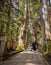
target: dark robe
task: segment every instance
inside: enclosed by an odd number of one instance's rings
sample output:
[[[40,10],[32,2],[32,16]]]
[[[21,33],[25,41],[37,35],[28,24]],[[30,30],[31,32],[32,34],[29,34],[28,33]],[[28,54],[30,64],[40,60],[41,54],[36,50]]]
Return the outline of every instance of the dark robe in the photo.
[[[34,42],[32,44],[32,49],[35,50],[36,50],[36,46],[37,44],[38,43]]]

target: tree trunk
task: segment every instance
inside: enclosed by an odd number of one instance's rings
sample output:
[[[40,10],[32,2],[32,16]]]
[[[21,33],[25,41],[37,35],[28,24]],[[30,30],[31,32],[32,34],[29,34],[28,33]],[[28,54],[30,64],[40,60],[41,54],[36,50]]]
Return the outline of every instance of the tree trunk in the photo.
[[[37,36],[36,31],[36,27],[34,22],[30,22],[32,23],[32,33],[33,41],[37,41]]]
[[[24,38],[24,44],[26,49],[27,45],[27,34],[28,22],[28,3],[25,3],[25,15],[24,13],[25,24],[24,35],[23,34]]]
[[[8,3],[7,8],[8,6],[8,20],[7,31],[8,36],[7,37],[7,47],[9,50],[12,44],[11,43],[11,0],[10,0],[6,3]]]
[[[50,39],[51,37],[50,28],[49,21],[49,17],[48,13],[49,15],[48,11],[47,0],[43,0],[43,5],[42,9],[43,15],[43,19],[45,23],[45,27],[46,39]]]
[[[45,33],[47,41],[49,39],[51,39],[50,27],[49,22],[49,17],[48,13],[49,15],[48,11],[47,0],[43,0],[43,7],[42,8],[43,18],[45,25]],[[46,50],[48,53],[48,44],[46,42]]]
[[[23,44],[24,46],[23,40],[24,38],[23,37],[23,33],[25,25],[23,24],[21,24],[19,35],[19,44],[17,45],[19,45]]]
[[[42,35],[41,39],[42,51],[44,49],[46,37],[45,32],[45,24],[43,20],[42,14],[42,10],[40,8],[41,14],[40,12],[40,17],[41,29],[41,35]]]
[[[45,29],[45,23],[43,19],[42,8],[43,7],[40,7],[39,12],[40,18],[41,30],[41,35],[40,44],[42,45],[41,50],[42,51],[44,51],[44,47],[46,44],[45,40],[46,41]],[[42,2],[42,0],[39,1]]]

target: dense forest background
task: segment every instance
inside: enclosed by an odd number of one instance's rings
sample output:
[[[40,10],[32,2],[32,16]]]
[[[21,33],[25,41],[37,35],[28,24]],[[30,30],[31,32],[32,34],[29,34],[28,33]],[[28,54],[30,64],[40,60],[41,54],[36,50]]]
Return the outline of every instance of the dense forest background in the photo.
[[[4,54],[6,54],[12,51],[16,51],[14,50],[18,51],[21,50],[25,50],[28,46],[30,44],[34,41],[36,40],[38,44],[38,47],[39,51],[43,53],[44,54],[46,54],[51,55],[51,0],[0,0],[0,39],[3,38],[7,39],[6,40],[3,44],[5,43]],[[2,44],[2,40],[0,40],[0,47]]]

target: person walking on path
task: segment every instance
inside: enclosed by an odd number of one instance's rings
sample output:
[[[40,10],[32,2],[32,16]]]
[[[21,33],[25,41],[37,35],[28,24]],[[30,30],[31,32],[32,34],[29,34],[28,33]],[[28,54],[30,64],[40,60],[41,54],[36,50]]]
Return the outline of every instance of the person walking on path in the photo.
[[[32,43],[32,49],[36,51],[37,47],[37,42],[35,41],[33,42]]]

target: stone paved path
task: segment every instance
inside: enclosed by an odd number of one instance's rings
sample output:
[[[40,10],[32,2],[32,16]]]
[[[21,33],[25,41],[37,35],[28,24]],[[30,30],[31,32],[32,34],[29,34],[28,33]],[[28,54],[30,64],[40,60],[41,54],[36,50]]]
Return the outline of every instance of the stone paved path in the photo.
[[[1,63],[0,64],[1,65],[48,65],[48,64],[42,55],[42,54],[37,51],[26,51],[22,52],[11,57],[5,61]]]

